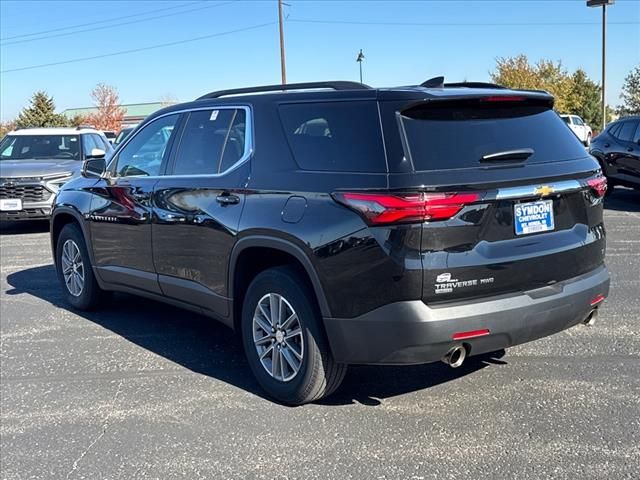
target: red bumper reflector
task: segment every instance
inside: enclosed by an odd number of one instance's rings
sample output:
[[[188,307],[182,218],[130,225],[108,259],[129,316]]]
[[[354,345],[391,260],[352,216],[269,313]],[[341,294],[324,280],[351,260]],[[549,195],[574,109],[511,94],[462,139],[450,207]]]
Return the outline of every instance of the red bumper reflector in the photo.
[[[478,330],[463,332],[457,332],[452,335],[453,340],[461,340],[479,337],[489,335],[490,331],[487,329],[481,329],[483,330]]]
[[[590,306],[595,306],[604,301],[606,297],[602,294],[599,294],[590,301]]]

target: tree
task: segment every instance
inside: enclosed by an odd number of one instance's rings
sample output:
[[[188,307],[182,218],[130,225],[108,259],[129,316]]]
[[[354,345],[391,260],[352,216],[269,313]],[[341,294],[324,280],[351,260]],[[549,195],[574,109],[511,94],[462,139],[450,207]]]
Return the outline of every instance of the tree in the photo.
[[[62,115],[55,113],[55,105],[52,97],[50,97],[43,91],[38,91],[33,94],[30,102],[30,106],[24,108],[18,116],[15,122],[17,128],[52,127],[62,127],[68,125],[68,119]]]
[[[618,113],[621,115],[640,115],[640,65],[638,65],[632,69],[626,77],[622,88],[622,92],[620,96],[624,104],[618,107]]]
[[[584,119],[593,128],[599,129],[602,124],[601,93],[601,87],[590,79],[582,69],[577,69],[571,77],[571,86],[567,100],[567,111],[578,115]]]
[[[87,122],[93,125],[96,129],[103,130],[112,130],[116,131],[120,130],[124,116],[125,110],[121,108],[120,104],[119,95],[116,88],[102,83],[99,83],[93,90],[91,95],[97,107],[97,112],[87,117]]]
[[[589,124],[593,126],[601,125],[601,86],[589,79],[585,71],[579,68],[572,75],[563,67],[561,62],[555,62],[543,59],[532,65],[524,54],[514,57],[497,59],[496,70],[490,74],[494,82],[511,88],[534,89],[548,90],[555,98],[555,109],[561,113],[570,113],[579,115]]]
[[[4,138],[4,137],[7,133],[12,131],[15,130],[16,126],[15,124],[15,120],[11,120],[4,122],[0,122],[0,139]]]
[[[77,114],[68,120],[71,127],[78,127],[82,125],[86,125],[90,123],[88,118],[79,114]]]

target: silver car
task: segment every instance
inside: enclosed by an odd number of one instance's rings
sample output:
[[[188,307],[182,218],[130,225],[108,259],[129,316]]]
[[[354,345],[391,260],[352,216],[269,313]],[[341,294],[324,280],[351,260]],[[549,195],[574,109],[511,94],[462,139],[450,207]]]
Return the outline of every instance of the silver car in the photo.
[[[33,129],[22,129],[8,133],[0,142],[0,220],[44,219],[49,217],[55,194],[62,185],[80,174],[83,160],[105,156],[110,156],[113,150],[112,146],[101,132],[88,128],[35,128]]]

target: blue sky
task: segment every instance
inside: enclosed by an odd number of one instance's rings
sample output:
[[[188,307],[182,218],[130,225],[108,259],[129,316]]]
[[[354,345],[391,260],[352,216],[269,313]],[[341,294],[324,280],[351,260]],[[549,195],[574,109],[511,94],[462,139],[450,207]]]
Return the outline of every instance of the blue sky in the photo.
[[[0,0],[0,115],[3,121],[14,117],[27,102],[34,91],[43,89],[53,96],[59,110],[90,105],[90,91],[100,81],[117,87],[123,103],[153,102],[169,95],[184,102],[211,90],[280,82],[276,0],[234,1],[203,0],[157,1],[24,1]],[[587,9],[585,0],[345,1],[285,0],[288,82],[330,79],[358,80],[357,51],[362,48],[366,57],[363,66],[365,84],[384,86],[418,83],[432,76],[445,75],[448,80],[488,80],[496,58],[524,53],[534,60],[545,58],[560,60],[571,71],[581,66],[593,80],[600,81],[601,9]],[[608,102],[616,106],[624,76],[640,61],[640,0],[619,0],[609,10],[608,59]],[[25,70],[21,68],[97,56],[189,40],[199,37],[208,38],[136,52]],[[26,36],[43,30],[49,33]]]

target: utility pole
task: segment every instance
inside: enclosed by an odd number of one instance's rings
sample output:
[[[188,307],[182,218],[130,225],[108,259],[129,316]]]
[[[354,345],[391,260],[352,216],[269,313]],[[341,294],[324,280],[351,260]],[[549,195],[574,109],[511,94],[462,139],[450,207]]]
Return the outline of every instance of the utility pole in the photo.
[[[362,83],[363,79],[362,74],[362,63],[365,58],[365,57],[361,48],[360,50],[356,60],[359,64],[360,83]]]
[[[282,7],[283,3],[282,0],[278,0],[279,26],[280,49],[281,69],[281,82],[283,85],[287,83],[286,76],[286,66],[285,53],[284,38],[283,15]]]
[[[615,0],[587,0],[587,7],[602,7],[602,123],[601,127],[603,132],[606,126],[606,35],[607,13],[607,6],[615,4]]]

